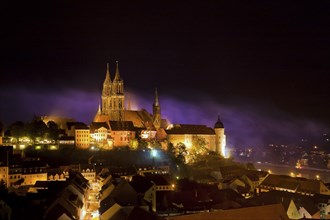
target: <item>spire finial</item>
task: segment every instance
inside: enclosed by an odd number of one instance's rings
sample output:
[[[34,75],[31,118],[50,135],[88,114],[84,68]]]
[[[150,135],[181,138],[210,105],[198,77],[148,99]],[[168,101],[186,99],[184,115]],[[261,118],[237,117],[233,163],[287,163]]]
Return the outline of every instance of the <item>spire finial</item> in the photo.
[[[115,79],[113,80],[120,80],[119,67],[119,61],[116,61],[116,66],[115,75]]]
[[[105,83],[111,83],[110,71],[109,64],[107,61],[106,70],[106,76]]]
[[[101,106],[100,101],[99,99],[98,112],[99,116],[101,113]]]
[[[216,122],[214,127],[217,128],[224,128],[224,126],[220,118],[220,115],[218,111],[218,118]]]

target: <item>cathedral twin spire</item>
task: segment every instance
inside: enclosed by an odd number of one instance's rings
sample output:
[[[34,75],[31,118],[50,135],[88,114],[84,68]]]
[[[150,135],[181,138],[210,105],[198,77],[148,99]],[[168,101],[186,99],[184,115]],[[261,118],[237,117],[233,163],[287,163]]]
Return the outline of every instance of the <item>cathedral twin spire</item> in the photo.
[[[124,108],[124,85],[123,81],[120,77],[119,70],[119,63],[120,62],[116,61],[115,78],[111,82],[109,63],[107,63],[106,73],[106,77],[103,84],[102,99],[102,107],[101,112],[103,115],[107,115],[110,116],[111,120],[114,120],[119,121],[123,120]]]
[[[104,83],[105,84],[110,84],[112,83],[110,75],[110,72],[109,63],[107,63],[106,72],[106,77]],[[119,63],[117,60],[116,63],[115,76],[113,80],[116,81],[120,81],[121,79],[120,80],[119,67]]]
[[[119,121],[124,120],[125,107],[124,103],[125,99],[124,90],[124,83],[120,76],[119,69],[119,62],[116,60],[115,75],[112,82],[111,78],[109,64],[107,62],[106,71],[106,76],[103,84],[102,97],[102,102],[100,107],[99,105],[98,114],[101,115],[105,115],[110,117],[110,120]],[[158,92],[156,87],[155,92],[155,97],[153,105],[153,122],[156,129],[160,128],[161,120],[161,111],[158,98]]]
[[[119,67],[119,63],[120,62],[116,61],[116,65],[115,74],[114,81],[119,81],[120,80]]]

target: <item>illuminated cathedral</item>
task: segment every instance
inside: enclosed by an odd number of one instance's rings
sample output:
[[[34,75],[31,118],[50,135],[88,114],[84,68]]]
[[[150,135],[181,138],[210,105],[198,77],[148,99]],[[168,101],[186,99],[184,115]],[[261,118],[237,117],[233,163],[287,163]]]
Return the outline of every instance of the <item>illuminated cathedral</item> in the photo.
[[[219,117],[214,126],[214,128],[210,128],[204,125],[196,125],[178,124],[170,125],[167,120],[161,118],[161,109],[158,97],[157,89],[155,89],[155,94],[152,108],[153,110],[152,115],[144,109],[140,110],[131,110],[130,107],[125,108],[125,101],[124,82],[119,73],[119,64],[116,60],[115,73],[113,80],[111,78],[109,63],[107,63],[106,70],[106,75],[103,84],[101,99],[98,110],[93,120],[94,126],[98,127],[97,123],[107,123],[111,131],[112,129],[111,136],[114,140],[118,134],[121,133],[129,134],[133,132],[135,138],[135,133],[132,128],[140,130],[141,133],[139,134],[142,139],[151,139],[166,140],[175,145],[179,143],[183,143],[189,148],[196,137],[201,137],[206,140],[208,149],[216,152],[225,157],[226,136],[224,132],[224,126]],[[112,146],[123,146],[128,144],[127,140],[131,140],[133,137],[120,136],[122,137],[117,137],[118,141]],[[120,132],[116,132],[116,128]]]
[[[131,110],[129,104],[127,109],[125,107],[125,103],[124,82],[120,75],[119,70],[119,64],[116,60],[115,75],[112,81],[110,73],[109,63],[107,63],[105,81],[104,79],[101,98],[101,102],[98,109],[97,113],[94,118],[93,122],[102,122],[117,121],[119,122],[132,121],[135,128],[144,128],[150,131],[156,131],[160,128],[166,128],[168,124],[167,120],[161,118],[161,110],[158,99],[158,93],[156,88],[153,106],[153,114],[151,114],[144,109],[140,110]]]

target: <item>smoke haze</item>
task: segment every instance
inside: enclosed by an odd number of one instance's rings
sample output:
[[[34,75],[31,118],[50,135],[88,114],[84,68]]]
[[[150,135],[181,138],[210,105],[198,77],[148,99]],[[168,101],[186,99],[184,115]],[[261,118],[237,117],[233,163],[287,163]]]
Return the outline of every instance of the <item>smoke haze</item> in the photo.
[[[225,132],[227,136],[227,144],[229,147],[234,146],[246,146],[261,147],[271,143],[280,144],[289,144],[293,142],[298,142],[301,138],[319,137],[330,129],[321,122],[305,118],[299,118],[289,114],[282,112],[274,106],[262,104],[251,104],[241,103],[237,100],[232,100],[231,104],[227,104],[219,103],[211,99],[203,97],[195,97],[195,101],[183,101],[171,96],[160,95],[159,98],[161,109],[162,117],[167,119],[170,123],[177,124],[202,124],[213,127],[219,115],[225,127]],[[9,91],[2,91],[0,97],[3,103],[0,108],[0,119],[5,125],[17,121],[30,121],[34,115],[56,115],[66,117],[74,118],[78,121],[82,121],[88,124],[92,121],[97,110],[100,99],[100,93],[87,92],[76,90],[63,90],[55,92],[47,92],[43,93],[24,89]],[[133,91],[127,91],[125,100],[130,102],[131,108],[136,110],[144,108],[152,114],[153,95],[142,95]]]

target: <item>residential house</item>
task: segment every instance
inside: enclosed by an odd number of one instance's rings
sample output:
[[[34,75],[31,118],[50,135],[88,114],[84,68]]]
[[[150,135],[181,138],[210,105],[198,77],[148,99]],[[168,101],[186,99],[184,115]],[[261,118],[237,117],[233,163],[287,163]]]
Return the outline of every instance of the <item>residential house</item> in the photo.
[[[88,127],[85,123],[81,122],[69,122],[65,123],[67,124],[66,134],[70,137],[70,136],[75,138],[75,145],[77,148],[86,149],[90,147],[90,131]]]
[[[22,169],[21,178],[24,180],[22,184],[20,185],[33,185],[37,182],[35,181],[47,181],[47,167],[46,163],[42,162],[37,160],[38,161],[24,161],[22,165]]]
[[[50,206],[48,206],[44,214],[43,219],[79,219],[81,215],[82,217],[84,204],[86,204],[86,198],[88,186],[88,181],[80,173],[73,171],[69,171],[69,177],[67,182],[67,186],[59,193],[56,199],[52,202]]]
[[[92,122],[90,125],[90,131],[91,141],[91,145],[95,145],[103,148],[107,148],[109,139],[110,139],[110,130],[109,125],[105,122]]]
[[[129,182],[126,180],[122,179],[117,183],[113,183],[109,180],[102,188],[101,193],[100,206],[99,211],[102,219],[110,213],[115,212],[110,210],[118,209],[121,207],[125,207],[125,208],[138,206],[146,210],[154,210],[155,206],[153,202],[155,201],[155,189],[153,184],[142,176],[136,176]]]
[[[112,139],[112,143],[110,143],[110,146],[113,147],[118,147],[129,146],[131,141],[136,138],[136,132],[132,121],[111,121],[109,122],[110,126],[110,135]]]

